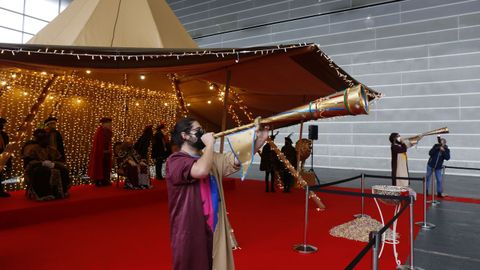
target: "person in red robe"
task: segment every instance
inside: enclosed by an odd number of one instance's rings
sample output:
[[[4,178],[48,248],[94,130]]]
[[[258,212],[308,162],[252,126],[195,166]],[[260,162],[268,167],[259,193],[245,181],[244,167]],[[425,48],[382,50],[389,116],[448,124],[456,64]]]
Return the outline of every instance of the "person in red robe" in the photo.
[[[205,133],[199,123],[194,118],[182,118],[176,124],[172,132],[172,139],[176,145],[180,147],[180,151],[173,153],[166,162],[166,175],[169,209],[171,243],[173,258],[173,270],[209,270],[213,269],[234,270],[234,265],[230,238],[231,228],[227,217],[221,177],[231,174],[239,169],[240,163],[232,152],[224,153],[217,153],[213,151],[215,140],[212,133]],[[268,135],[268,130],[257,131],[257,138],[255,142],[255,152],[263,145]]]
[[[112,165],[112,119],[104,117],[100,121],[101,125],[97,129],[94,136],[92,149],[90,155],[88,170],[88,175],[92,181],[94,181],[96,186],[107,186],[111,185],[110,176]]]

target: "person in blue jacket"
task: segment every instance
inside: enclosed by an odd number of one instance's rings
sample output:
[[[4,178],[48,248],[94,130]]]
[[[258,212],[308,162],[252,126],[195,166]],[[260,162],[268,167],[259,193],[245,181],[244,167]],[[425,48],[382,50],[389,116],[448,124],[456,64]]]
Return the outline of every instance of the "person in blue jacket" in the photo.
[[[438,197],[443,198],[442,173],[442,169],[444,160],[450,160],[450,151],[446,143],[446,139],[438,137],[438,143],[433,146],[429,152],[430,157],[428,161],[426,178],[427,182],[427,194],[429,193],[428,190],[430,186],[429,184],[433,172],[435,172],[435,176],[437,183],[437,193]]]

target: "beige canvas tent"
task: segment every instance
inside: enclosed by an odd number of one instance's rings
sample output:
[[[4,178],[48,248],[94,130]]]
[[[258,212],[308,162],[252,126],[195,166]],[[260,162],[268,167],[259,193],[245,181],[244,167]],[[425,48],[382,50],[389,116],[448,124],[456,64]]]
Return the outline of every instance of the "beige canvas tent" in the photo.
[[[165,122],[170,128],[178,117],[185,114],[194,114],[211,132],[249,122],[256,116],[270,116],[360,83],[339,67],[314,44],[299,44],[249,48],[203,49],[197,48],[164,1],[144,0],[76,0],[56,19],[31,40],[29,44],[0,44],[0,115],[8,119],[7,131],[14,135],[18,130],[22,140],[29,138],[34,127],[50,114],[59,117],[60,128],[65,133],[69,166],[74,174],[81,175],[87,163],[91,137],[99,117],[109,116],[114,118],[115,140],[122,140],[125,135],[137,137],[145,125]],[[21,162],[17,148],[16,163],[17,173],[21,173]],[[371,100],[377,96],[376,92],[368,88]]]
[[[196,44],[191,38],[168,5],[165,1],[151,0],[75,0],[57,17],[27,43],[32,44],[101,47],[123,47],[146,48],[196,48]]]

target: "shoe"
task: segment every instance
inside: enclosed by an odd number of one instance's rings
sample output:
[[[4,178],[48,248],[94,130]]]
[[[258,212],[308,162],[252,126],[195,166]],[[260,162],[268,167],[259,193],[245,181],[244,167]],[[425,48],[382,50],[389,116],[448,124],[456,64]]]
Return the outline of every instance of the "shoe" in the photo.
[[[441,193],[437,193],[437,197],[440,198],[444,198],[445,196]]]
[[[12,196],[10,194],[3,191],[1,191],[0,194],[0,198],[7,198]]]

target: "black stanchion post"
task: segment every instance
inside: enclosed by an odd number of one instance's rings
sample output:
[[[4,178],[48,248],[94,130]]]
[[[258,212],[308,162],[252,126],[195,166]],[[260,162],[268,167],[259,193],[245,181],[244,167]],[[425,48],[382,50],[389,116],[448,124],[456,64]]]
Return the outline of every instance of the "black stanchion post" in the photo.
[[[374,270],[378,270],[378,258],[380,246],[380,236],[377,231],[372,231],[369,236],[371,241],[371,239],[374,239],[374,244],[372,248],[372,269]]]
[[[427,202],[426,183],[426,179],[427,178],[423,177],[423,220],[424,221],[415,223],[416,225],[421,227],[422,229],[427,230],[433,229],[437,226],[432,223],[427,222],[427,213],[426,215],[427,209]]]
[[[410,218],[409,224],[410,234],[409,236],[410,240],[410,255],[409,257],[410,261],[409,265],[403,265],[396,268],[398,269],[405,269],[414,270],[419,269],[414,266],[414,220],[413,222],[414,216],[414,200],[415,200],[414,196],[410,195],[410,204],[409,202]]]
[[[319,250],[315,246],[307,244],[307,238],[308,218],[308,212],[309,192],[309,187],[310,186],[306,185],[305,190],[306,193],[305,198],[305,213],[304,234],[304,240],[303,244],[300,244],[294,245],[293,249],[298,252],[301,253],[305,254],[317,252],[315,251]]]
[[[431,203],[432,206],[436,206],[441,203],[435,199],[436,187],[436,178],[435,171],[433,171],[431,177],[431,189],[430,191],[432,195],[431,196],[431,200],[426,202]]]
[[[361,213],[359,214],[355,214],[354,217],[357,218],[365,217],[369,217],[369,215],[366,215],[364,212],[365,200],[364,196],[361,196]],[[365,174],[363,173],[362,172],[360,181],[361,185],[361,191],[362,195],[364,194],[365,186]]]
[[[442,181],[443,183],[442,184],[444,190],[446,185],[445,184],[446,174],[445,176],[446,169],[446,165],[443,165],[442,168]]]

